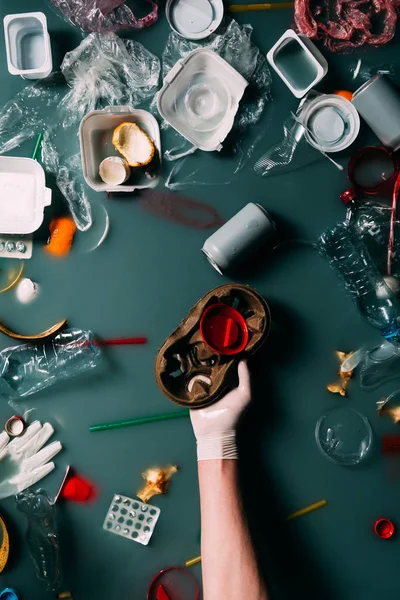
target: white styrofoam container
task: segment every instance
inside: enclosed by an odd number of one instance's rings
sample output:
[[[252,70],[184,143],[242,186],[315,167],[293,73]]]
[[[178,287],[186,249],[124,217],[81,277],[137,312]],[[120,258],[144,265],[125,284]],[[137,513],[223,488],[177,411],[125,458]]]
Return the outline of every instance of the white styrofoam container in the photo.
[[[44,170],[38,162],[30,158],[8,157],[0,156],[0,234],[29,234],[34,232],[41,226],[44,216],[44,207],[51,205],[51,189],[46,187]]]
[[[160,178],[161,150],[160,130],[157,122],[153,115],[143,109],[134,109],[128,106],[112,106],[104,109],[91,111],[82,119],[80,126],[80,143],[83,174],[86,182],[93,189],[97,191],[118,192],[130,192],[136,189],[142,189],[156,186]],[[112,144],[112,135],[115,128],[123,122],[134,122],[144,130],[153,142],[158,154],[153,160],[160,161],[154,177],[148,178],[144,171],[147,167],[132,168],[132,175],[125,183],[114,186],[103,182],[99,174],[100,163],[109,156],[121,156]]]
[[[239,73],[217,54],[208,48],[200,48],[189,53],[177,62],[164,79],[163,86],[158,95],[157,105],[160,115],[179,133],[199,149],[206,151],[221,151],[222,143],[232,128],[235,116],[238,110],[240,100],[248,83]],[[191,125],[188,114],[177,108],[177,98],[181,98],[187,91],[196,87],[191,88],[191,82],[200,72],[202,76],[201,89],[207,89],[207,78],[210,82],[210,89],[212,91],[211,82],[218,83],[226,96],[227,101],[226,110],[219,120],[218,125],[211,130],[203,130],[197,129]]]
[[[322,54],[309,38],[302,34],[296,34],[292,29],[288,29],[277,41],[267,54],[267,60],[279,76],[291,91],[297,98],[301,98],[317,84],[326,74],[328,70],[328,64],[325,58]],[[297,85],[288,72],[285,73],[276,63],[279,52],[289,44],[297,44],[297,51],[302,54],[304,60],[308,63],[310,68],[315,70],[315,76],[311,78],[307,85]],[[293,62],[294,72],[299,72],[299,67]],[[296,57],[292,56],[294,61]]]
[[[8,69],[11,74],[15,75],[19,75],[25,79],[41,79],[46,77],[52,72],[52,57],[51,52],[50,39],[47,28],[47,20],[45,15],[41,12],[33,12],[31,13],[24,13],[7,15],[4,19],[4,26],[7,60]]]

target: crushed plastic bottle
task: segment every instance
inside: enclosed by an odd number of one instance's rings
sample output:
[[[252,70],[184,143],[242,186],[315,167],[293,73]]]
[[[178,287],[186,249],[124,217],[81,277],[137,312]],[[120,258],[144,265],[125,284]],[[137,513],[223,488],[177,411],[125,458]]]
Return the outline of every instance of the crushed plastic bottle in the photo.
[[[61,381],[69,379],[98,366],[100,361],[100,348],[93,344],[93,336],[91,332],[74,329],[63,331],[46,343],[26,344],[9,348],[0,352],[0,395],[10,401],[19,397],[24,397],[35,393]]]
[[[361,364],[360,384],[365,389],[372,389],[387,381],[400,375],[400,333],[398,304],[395,295],[376,266],[368,252],[367,247],[355,233],[348,221],[325,231],[319,239],[319,250],[328,260],[330,265],[343,279],[346,289],[355,302],[362,316],[374,327],[380,331],[385,339],[380,345],[368,350],[361,349],[358,353]]]
[[[16,501],[18,509],[25,514],[28,520],[28,526],[26,534],[26,538],[30,555],[34,563],[37,573],[37,577],[45,583],[48,591],[55,591],[59,588],[61,581],[60,545],[56,518],[55,513],[55,507],[46,491],[40,489],[35,491],[28,491],[22,492],[16,496]]]

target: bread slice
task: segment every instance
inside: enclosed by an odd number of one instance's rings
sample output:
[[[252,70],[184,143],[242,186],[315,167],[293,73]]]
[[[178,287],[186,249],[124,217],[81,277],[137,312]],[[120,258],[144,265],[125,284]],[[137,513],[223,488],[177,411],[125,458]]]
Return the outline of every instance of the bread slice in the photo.
[[[149,137],[136,123],[130,122],[122,122],[114,131],[112,137],[112,143],[118,152],[122,154],[131,167],[138,167],[146,165],[150,163],[154,156],[155,150],[154,143]]]

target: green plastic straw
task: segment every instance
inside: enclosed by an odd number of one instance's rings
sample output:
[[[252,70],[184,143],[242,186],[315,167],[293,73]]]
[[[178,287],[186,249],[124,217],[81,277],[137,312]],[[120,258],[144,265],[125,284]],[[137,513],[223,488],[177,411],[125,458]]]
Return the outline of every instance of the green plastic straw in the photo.
[[[37,137],[37,139],[33,153],[31,158],[34,160],[37,160],[37,157],[41,148],[43,137],[43,133],[39,133]]]
[[[89,429],[90,432],[101,431],[111,429],[126,427],[159,421],[167,420],[185,417],[189,417],[190,413],[187,409],[183,411],[160,414],[148,417],[137,418],[132,420],[121,421],[91,426]]]

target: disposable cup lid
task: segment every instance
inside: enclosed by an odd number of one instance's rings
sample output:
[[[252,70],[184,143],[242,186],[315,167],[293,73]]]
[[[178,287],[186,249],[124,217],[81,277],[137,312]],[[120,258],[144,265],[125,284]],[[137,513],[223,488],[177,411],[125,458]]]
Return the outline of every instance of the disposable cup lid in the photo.
[[[169,0],[166,7],[166,14],[171,27],[180,35],[188,39],[202,39],[209,36],[219,25],[223,16],[223,5],[222,0]]]
[[[200,321],[200,332],[203,339],[207,346],[219,354],[230,355],[238,354],[244,350],[248,341],[248,330],[246,321],[242,315],[234,308],[223,304],[216,304],[210,306],[204,311]]]

